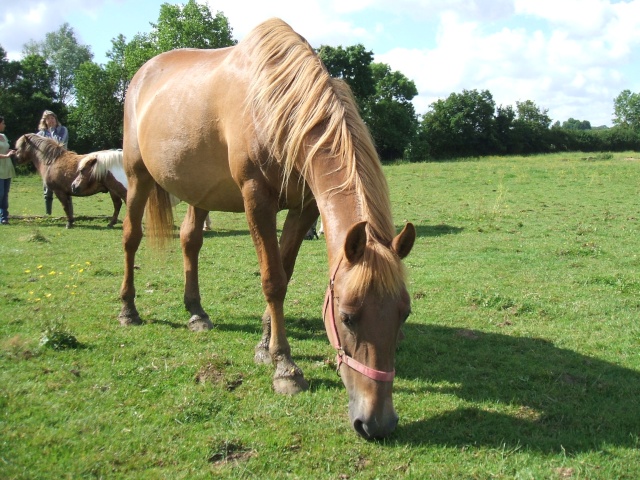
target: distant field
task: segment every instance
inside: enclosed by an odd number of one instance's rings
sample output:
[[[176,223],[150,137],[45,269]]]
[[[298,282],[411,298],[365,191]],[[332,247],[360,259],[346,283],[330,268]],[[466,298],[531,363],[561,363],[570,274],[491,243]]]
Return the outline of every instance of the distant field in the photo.
[[[383,442],[365,442],[352,431],[347,418],[347,394],[331,365],[334,354],[322,326],[321,305],[328,274],[324,241],[304,241],[285,305],[287,329],[294,356],[310,384],[310,391],[291,398],[272,393],[270,367],[253,363],[253,349],[261,334],[260,316],[264,309],[256,258],[243,215],[214,213],[201,255],[202,302],[217,327],[211,332],[194,334],[185,328],[189,317],[182,304],[182,259],[177,240],[164,254],[149,249],[144,240],[136,262],[137,304],[145,325],[133,328],[120,327],[117,320],[122,269],[121,225],[106,229],[112,206],[108,195],[74,199],[77,227],[67,231],[60,204],[56,200],[53,218],[45,218],[39,177],[16,177],[11,188],[11,225],[0,227],[0,479],[103,478],[157,479],[240,478],[371,479],[375,478],[640,479],[640,152],[616,154],[558,154],[534,157],[466,159],[454,162],[387,165],[385,169],[391,188],[395,223],[415,222],[418,242],[407,259],[413,308],[397,358],[394,400],[401,421],[396,432]],[[56,334],[65,350],[39,346],[45,334],[49,345]]]

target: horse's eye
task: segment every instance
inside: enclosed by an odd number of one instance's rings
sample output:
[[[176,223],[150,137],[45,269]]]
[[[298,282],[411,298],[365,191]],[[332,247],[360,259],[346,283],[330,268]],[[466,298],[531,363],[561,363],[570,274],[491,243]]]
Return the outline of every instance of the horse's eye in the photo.
[[[347,328],[351,329],[354,327],[355,323],[355,315],[342,312],[340,312],[341,321]]]

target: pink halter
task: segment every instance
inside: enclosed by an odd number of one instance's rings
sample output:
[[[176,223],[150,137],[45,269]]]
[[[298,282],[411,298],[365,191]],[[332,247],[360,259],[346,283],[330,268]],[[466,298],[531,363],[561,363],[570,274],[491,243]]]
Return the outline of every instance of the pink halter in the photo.
[[[325,297],[323,312],[323,319],[326,325],[327,319],[327,313],[329,313],[330,328],[327,328],[329,339],[331,343],[337,351],[336,359],[338,372],[342,363],[346,365],[371,379],[379,381],[389,382],[393,381],[395,374],[395,370],[389,371],[382,371],[373,369],[359,362],[345,353],[342,347],[339,339],[334,310],[334,280],[342,259],[338,262],[331,276]]]

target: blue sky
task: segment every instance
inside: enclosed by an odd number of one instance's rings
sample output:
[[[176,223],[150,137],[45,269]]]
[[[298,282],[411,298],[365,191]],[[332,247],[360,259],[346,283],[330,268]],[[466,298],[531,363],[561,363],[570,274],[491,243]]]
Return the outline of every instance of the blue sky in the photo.
[[[614,98],[625,89],[640,93],[640,0],[309,0],[275,0],[267,1],[217,0],[208,2],[212,12],[222,11],[229,20],[236,38],[240,40],[253,26],[270,17],[277,16],[288,22],[313,45],[346,46],[361,43],[375,54],[375,60],[389,64],[395,70],[399,70],[416,83],[420,94],[413,100],[418,113],[425,113],[433,101],[467,89],[490,90],[497,105],[514,105],[518,101],[533,100],[539,107],[547,109],[550,117],[561,122],[571,118],[590,121],[594,125],[611,125]],[[79,41],[90,46],[96,62],[104,63],[113,38],[122,33],[130,40],[136,33],[150,32],[150,22],[157,22],[161,0],[3,0],[0,12],[0,43],[11,59],[20,59],[23,45],[30,40],[42,41],[46,33],[57,30],[62,23],[69,22]]]

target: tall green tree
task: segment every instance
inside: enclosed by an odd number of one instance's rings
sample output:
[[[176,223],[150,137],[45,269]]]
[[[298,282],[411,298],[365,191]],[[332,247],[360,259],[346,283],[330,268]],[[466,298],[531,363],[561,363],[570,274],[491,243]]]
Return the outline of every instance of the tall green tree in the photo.
[[[75,84],[78,92],[75,106],[70,113],[69,121],[75,128],[76,137],[75,148],[78,151],[98,150],[122,147],[123,103],[123,98],[115,94],[119,89],[121,81],[120,75],[108,66],[104,69],[92,62],[88,62],[80,66],[76,74]]]
[[[640,132],[640,93],[632,93],[630,90],[626,89],[619,94],[614,100],[614,113],[613,124],[620,127],[627,128]]]
[[[572,118],[570,118],[562,123],[562,128],[570,130],[591,130],[591,123],[586,120],[582,121]]]
[[[161,5],[157,23],[151,23],[152,31],[147,34],[140,33],[134,36],[131,42],[124,45],[123,56],[124,65],[130,77],[147,61],[158,54],[178,48],[198,48],[203,49],[220,48],[234,45],[238,42],[232,36],[233,31],[227,18],[221,11],[214,16],[207,5],[198,3],[194,0],[190,0],[184,5],[165,3]],[[117,42],[124,41],[124,37],[118,37]],[[115,48],[123,48],[113,41]]]
[[[491,94],[488,90],[479,91],[475,90],[464,90],[461,94],[452,93],[444,100],[440,99],[431,104],[429,111],[423,116],[420,128],[423,130],[422,138],[427,139],[430,157],[439,158],[482,155],[494,152],[496,147],[494,112],[495,112],[495,103]]]
[[[93,56],[90,47],[79,43],[76,38],[75,33],[68,23],[64,23],[57,31],[47,33],[43,42],[30,41],[24,47],[22,52],[26,55],[41,55],[54,70],[55,76],[54,86],[56,99],[68,106],[72,104],[75,99],[75,91],[74,82],[75,72],[82,63],[92,60]]]
[[[178,48],[197,48],[204,49],[219,48],[233,45],[238,42],[232,38],[232,29],[226,16],[218,11],[214,17],[207,4],[200,4],[193,0],[189,0],[185,5],[173,5],[166,3],[161,6],[158,23],[152,24],[153,28],[152,36],[159,52],[163,52]]]
[[[378,151],[382,159],[388,160],[402,158],[406,149],[415,137],[418,124],[414,106],[411,101],[418,93],[414,82],[398,71],[392,71],[388,64],[378,63],[372,63],[371,68],[375,89],[375,93],[369,96],[365,102],[364,118],[371,130]]]
[[[540,107],[534,102],[530,100],[522,102],[516,101],[516,117],[514,121],[514,151],[511,153],[536,153],[547,152],[551,148],[551,144],[549,130],[552,120],[548,115],[548,109]]]
[[[6,52],[0,45],[0,113],[7,118],[7,129],[5,133],[13,141],[23,134],[32,132],[36,130],[43,110],[54,108],[61,109],[62,105],[55,102],[53,87],[55,72],[40,55],[28,55],[20,61],[9,61],[6,56]]]

